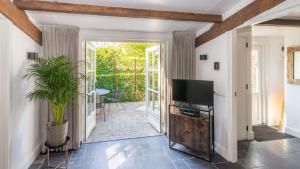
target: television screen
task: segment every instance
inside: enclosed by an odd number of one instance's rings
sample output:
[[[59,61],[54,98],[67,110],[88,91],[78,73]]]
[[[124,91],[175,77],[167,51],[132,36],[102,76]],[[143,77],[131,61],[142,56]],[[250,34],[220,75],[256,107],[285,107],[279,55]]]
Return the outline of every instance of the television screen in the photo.
[[[180,101],[195,104],[205,105],[209,106],[213,106],[214,98],[214,85],[213,81],[192,80],[173,80],[172,83],[172,99],[175,101]]]

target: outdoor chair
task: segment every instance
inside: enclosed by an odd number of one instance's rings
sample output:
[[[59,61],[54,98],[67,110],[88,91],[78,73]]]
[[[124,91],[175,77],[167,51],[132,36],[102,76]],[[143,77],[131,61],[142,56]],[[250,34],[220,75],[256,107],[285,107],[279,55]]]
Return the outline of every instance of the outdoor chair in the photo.
[[[117,103],[121,105],[124,110],[126,110],[124,106],[121,101],[122,96],[124,95],[124,91],[122,90],[112,90],[112,93],[111,91],[110,96],[106,96],[105,98],[105,102],[109,104],[108,111],[109,113],[110,109],[110,104],[113,103]]]
[[[100,117],[103,112],[104,121],[105,123],[105,97],[103,96],[99,96],[100,98],[100,102],[96,103],[96,110],[100,109],[100,111],[99,116],[100,114]],[[98,116],[98,113],[97,114]]]

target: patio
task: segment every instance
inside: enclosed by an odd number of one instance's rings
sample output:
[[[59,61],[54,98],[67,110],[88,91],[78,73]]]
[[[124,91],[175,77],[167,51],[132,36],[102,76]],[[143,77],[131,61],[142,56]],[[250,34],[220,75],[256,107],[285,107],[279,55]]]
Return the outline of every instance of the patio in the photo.
[[[88,143],[95,142],[115,140],[144,137],[162,135],[158,131],[153,128],[147,121],[146,117],[145,102],[125,102],[121,104],[123,104],[126,110],[124,110],[120,104],[114,103],[110,105],[110,110],[108,113],[108,104],[105,105],[106,120],[104,123],[103,117],[103,113],[97,116],[97,121],[96,126],[88,138],[86,142]]]

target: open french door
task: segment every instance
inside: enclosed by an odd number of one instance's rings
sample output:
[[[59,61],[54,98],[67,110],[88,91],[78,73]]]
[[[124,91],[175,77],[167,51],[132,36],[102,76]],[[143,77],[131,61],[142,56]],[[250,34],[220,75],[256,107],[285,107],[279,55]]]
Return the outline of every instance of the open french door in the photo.
[[[95,91],[96,75],[96,49],[95,45],[92,44],[94,43],[86,42],[85,43],[85,63],[86,71],[85,69],[86,75],[86,81],[85,98],[86,96],[85,103],[86,120],[85,123],[85,138],[86,140],[89,136],[92,130],[95,128],[96,124],[96,95]]]
[[[146,50],[146,116],[149,123],[156,129],[160,132],[161,132],[161,128],[160,123],[161,125],[160,110],[160,46],[158,45],[159,46],[154,46],[147,49]]]

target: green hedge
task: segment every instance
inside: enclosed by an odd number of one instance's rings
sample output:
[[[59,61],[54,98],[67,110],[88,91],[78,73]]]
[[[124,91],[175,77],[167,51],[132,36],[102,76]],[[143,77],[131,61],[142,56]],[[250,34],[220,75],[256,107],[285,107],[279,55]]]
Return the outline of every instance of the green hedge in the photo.
[[[97,49],[96,66],[96,77],[97,81],[96,84],[96,88],[104,88],[110,90],[123,90],[124,94],[121,100],[125,102],[140,101],[145,101],[145,83],[146,78],[145,69],[145,64],[146,58],[145,53],[146,49],[156,44],[138,43],[102,43],[100,48]]]

